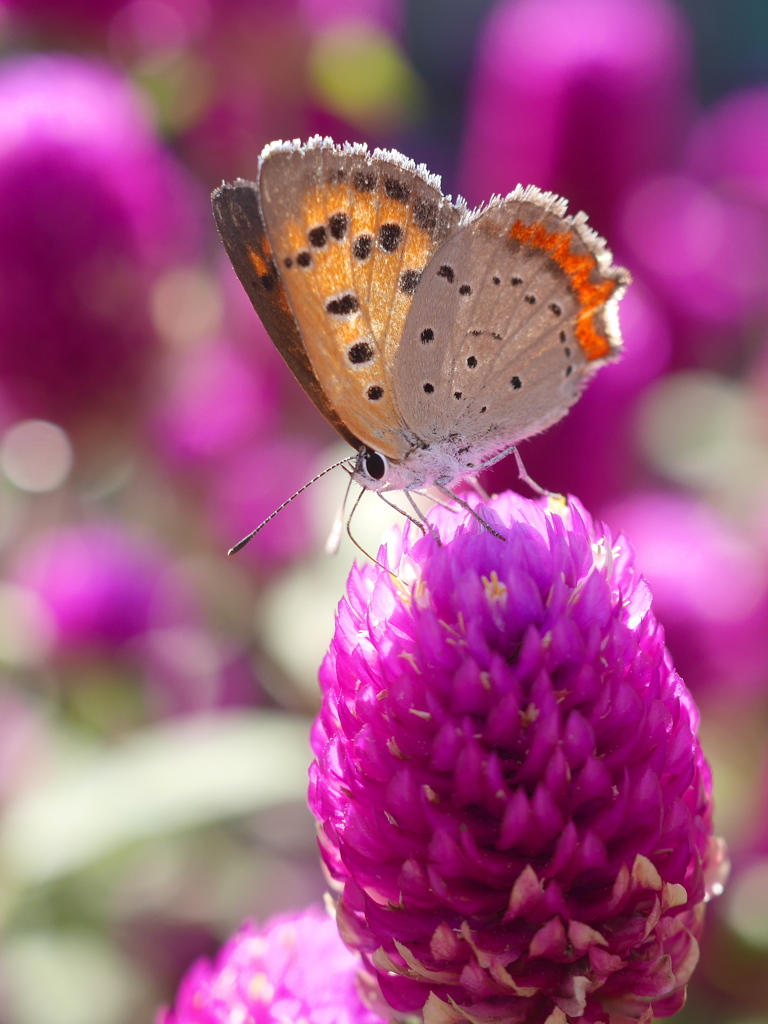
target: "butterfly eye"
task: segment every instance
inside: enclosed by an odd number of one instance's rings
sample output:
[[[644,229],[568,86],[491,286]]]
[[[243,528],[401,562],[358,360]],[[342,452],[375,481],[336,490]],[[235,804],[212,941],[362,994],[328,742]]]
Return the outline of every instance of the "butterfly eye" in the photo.
[[[375,481],[381,481],[387,473],[389,468],[389,463],[385,456],[371,449],[366,449],[362,455],[362,468],[365,474],[371,479]]]

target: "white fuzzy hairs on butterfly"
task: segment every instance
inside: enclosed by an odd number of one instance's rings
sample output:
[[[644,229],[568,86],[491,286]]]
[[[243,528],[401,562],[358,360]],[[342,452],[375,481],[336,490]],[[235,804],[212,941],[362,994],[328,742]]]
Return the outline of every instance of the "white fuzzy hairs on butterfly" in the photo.
[[[397,150],[376,148],[372,152],[366,143],[354,143],[346,142],[337,144],[331,137],[316,134],[303,143],[299,138],[289,141],[276,140],[266,145],[261,152],[259,159],[261,163],[275,153],[309,152],[315,150],[330,150],[338,154],[361,157],[371,164],[381,161],[390,163],[402,170],[418,177],[432,188],[442,192],[442,180],[440,175],[430,172],[424,163],[418,164]],[[449,195],[444,195],[444,199],[465,217],[468,210],[466,200],[458,195],[455,200]]]
[[[495,194],[488,201],[470,209],[465,199],[459,195],[454,199],[449,194],[443,197],[461,214],[457,227],[464,227],[480,217],[485,211],[512,201],[529,202],[541,209],[543,214],[551,214],[563,220],[564,224],[573,228],[580,240],[593,256],[602,272],[614,271],[613,256],[604,238],[587,223],[589,217],[582,211],[567,217],[568,201],[555,193],[543,190],[536,186],[519,184],[506,195]],[[416,175],[428,185],[438,190],[442,189],[442,176],[430,172],[424,163],[418,164],[397,150],[376,148],[372,152],[366,143],[337,143],[330,137],[316,134],[303,143],[300,139],[274,141],[264,146],[259,158],[261,163],[275,153],[309,152],[315,150],[328,150],[340,154],[361,157],[372,164],[378,161],[390,162],[405,172]],[[625,270],[616,276],[624,285],[620,294],[613,296],[617,302],[630,280]]]
[[[511,201],[529,202],[541,209],[544,214],[551,214],[561,219],[565,226],[572,227],[580,240],[594,257],[601,271],[606,272],[618,270],[613,265],[613,255],[604,238],[588,224],[588,216],[583,210],[567,217],[568,201],[555,193],[542,190],[534,185],[525,186],[520,184],[505,196],[496,193],[488,201],[471,210],[466,210],[459,223],[460,227],[468,225],[487,210],[503,205]],[[627,273],[622,269],[616,279],[627,279]]]

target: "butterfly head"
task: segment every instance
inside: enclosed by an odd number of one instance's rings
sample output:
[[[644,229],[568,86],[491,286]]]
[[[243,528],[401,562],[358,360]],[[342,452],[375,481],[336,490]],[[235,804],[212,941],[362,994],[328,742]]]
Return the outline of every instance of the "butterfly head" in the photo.
[[[390,463],[386,456],[368,447],[362,447],[359,452],[353,475],[353,479],[367,488],[373,490],[379,490],[387,487],[390,471]]]
[[[400,459],[388,457],[383,453],[367,446],[362,446],[359,450],[352,477],[354,481],[367,489],[376,491],[419,490],[429,486],[449,487],[459,479],[480,470],[484,460],[465,438],[454,436],[431,443],[420,443],[415,445]]]

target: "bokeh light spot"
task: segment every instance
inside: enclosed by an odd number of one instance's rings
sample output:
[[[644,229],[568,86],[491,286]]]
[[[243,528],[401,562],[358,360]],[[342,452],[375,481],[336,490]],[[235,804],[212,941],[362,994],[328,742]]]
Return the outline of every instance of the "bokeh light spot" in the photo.
[[[727,915],[730,926],[744,941],[764,951],[768,951],[768,859],[762,859],[740,871],[733,879],[730,885],[727,907]]]
[[[63,429],[52,423],[41,420],[28,420],[16,424],[8,430],[0,443],[0,466],[7,479],[19,489],[33,493],[44,493],[56,490],[68,479],[73,463],[73,451],[69,438]]]
[[[221,325],[222,313],[222,302],[219,290],[210,277],[198,268],[176,268],[164,274],[155,285],[152,294],[151,306],[153,323],[159,334],[172,345],[183,345],[202,340],[217,333]]]
[[[761,423],[759,409],[741,384],[726,377],[705,371],[694,370],[663,377],[648,389],[640,402],[637,423],[639,442],[650,463],[663,475],[678,483],[699,488],[703,491],[718,496],[724,505],[745,506],[747,494],[757,501],[768,477],[768,452],[761,441]]]
[[[0,585],[0,661],[11,667],[22,668],[42,664],[49,653],[55,637],[55,626],[46,605],[32,590],[16,584],[4,583]]]
[[[395,127],[422,104],[421,85],[413,70],[389,36],[369,26],[351,25],[343,28],[337,27],[317,37],[310,60],[310,74],[316,92],[328,109],[356,125],[366,127]]]

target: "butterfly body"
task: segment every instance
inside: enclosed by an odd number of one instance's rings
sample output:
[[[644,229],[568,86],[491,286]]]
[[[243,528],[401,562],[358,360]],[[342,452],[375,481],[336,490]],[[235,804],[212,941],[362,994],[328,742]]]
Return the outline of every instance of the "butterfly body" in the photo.
[[[212,199],[220,233],[234,266],[276,346],[323,415],[360,454],[354,477],[371,490],[417,490],[434,483],[445,487],[491,463],[502,452],[561,418],[575,401],[593,371],[616,356],[621,344],[615,307],[629,279],[581,216],[567,217],[564,201],[529,186],[472,212],[442,195],[437,178],[396,153],[348,145],[341,147],[318,137],[305,144],[276,142],[263,151],[258,183],[239,181],[216,190]]]

